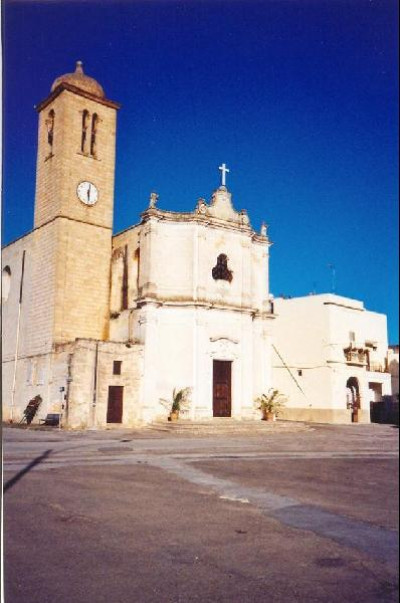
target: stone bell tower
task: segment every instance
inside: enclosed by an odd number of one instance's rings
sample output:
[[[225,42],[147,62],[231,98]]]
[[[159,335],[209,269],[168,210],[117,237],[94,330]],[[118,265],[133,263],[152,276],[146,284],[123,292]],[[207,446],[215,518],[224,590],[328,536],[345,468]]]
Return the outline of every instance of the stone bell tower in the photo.
[[[103,339],[108,337],[111,241],[112,233],[115,162],[116,114],[119,105],[107,99],[102,88],[98,82],[84,74],[82,64],[78,60],[75,72],[58,77],[52,85],[50,95],[37,106],[39,118],[36,190],[35,203],[33,269],[31,312],[31,340],[33,353],[54,344],[72,341],[77,337]]]

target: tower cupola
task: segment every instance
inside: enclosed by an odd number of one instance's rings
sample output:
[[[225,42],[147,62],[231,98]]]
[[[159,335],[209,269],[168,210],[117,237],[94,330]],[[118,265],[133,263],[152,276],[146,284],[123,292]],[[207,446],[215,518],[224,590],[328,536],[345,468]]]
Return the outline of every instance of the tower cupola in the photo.
[[[105,94],[101,85],[93,78],[86,75],[83,70],[83,65],[81,61],[77,61],[75,72],[71,73],[68,73],[58,77],[53,83],[50,91],[53,92],[62,84],[68,84],[86,92],[93,96],[100,98],[105,98]]]

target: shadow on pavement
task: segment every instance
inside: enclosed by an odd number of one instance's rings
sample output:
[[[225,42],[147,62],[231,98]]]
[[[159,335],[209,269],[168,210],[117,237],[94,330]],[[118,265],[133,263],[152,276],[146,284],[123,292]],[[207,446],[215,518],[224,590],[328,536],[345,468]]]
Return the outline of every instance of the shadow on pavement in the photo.
[[[4,484],[3,491],[4,493],[13,486],[27,473],[34,467],[42,462],[46,458],[47,458],[52,451],[52,449],[49,449],[29,463],[25,468],[20,471],[12,478]]]

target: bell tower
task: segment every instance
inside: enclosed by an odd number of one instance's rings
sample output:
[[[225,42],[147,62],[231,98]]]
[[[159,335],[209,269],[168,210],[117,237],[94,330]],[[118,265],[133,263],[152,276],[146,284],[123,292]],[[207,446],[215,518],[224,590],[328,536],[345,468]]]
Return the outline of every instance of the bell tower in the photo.
[[[120,104],[107,99],[101,85],[83,72],[82,62],[77,61],[75,72],[58,77],[52,85],[50,95],[36,107],[39,114],[36,190],[35,199],[32,305],[31,323],[36,331],[32,336],[40,349],[43,344],[64,343],[79,338],[107,339],[108,333],[111,248],[115,165],[116,114]]]
[[[35,208],[35,228],[44,224],[57,217],[63,217],[89,223],[112,229],[113,198],[115,161],[116,112],[119,107],[117,103],[106,99],[102,87],[92,78],[84,75],[82,63],[78,60],[75,72],[57,78],[51,88],[51,94],[37,106],[39,117],[37,170]],[[79,188],[82,182],[89,183]]]

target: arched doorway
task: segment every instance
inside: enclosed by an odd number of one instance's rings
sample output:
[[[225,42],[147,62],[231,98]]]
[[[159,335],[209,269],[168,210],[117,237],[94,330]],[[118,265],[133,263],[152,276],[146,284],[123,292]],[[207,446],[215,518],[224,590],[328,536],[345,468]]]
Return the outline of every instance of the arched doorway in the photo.
[[[359,384],[358,379],[354,377],[350,377],[347,381],[346,386],[346,404],[348,409],[351,409],[352,412],[351,417],[352,422],[358,422],[359,418],[360,401]]]

